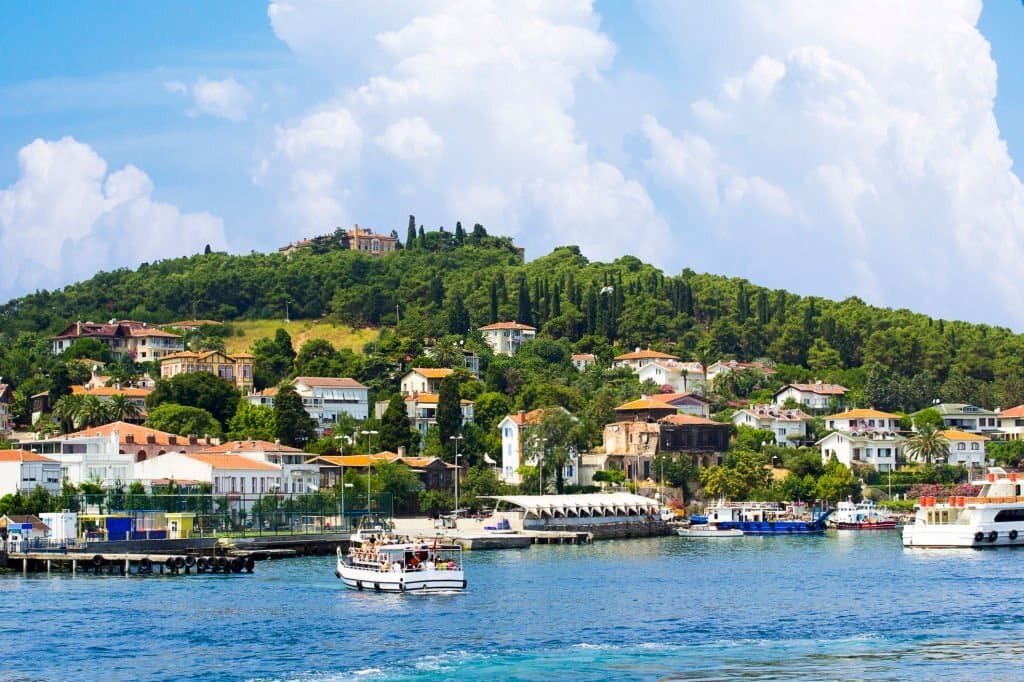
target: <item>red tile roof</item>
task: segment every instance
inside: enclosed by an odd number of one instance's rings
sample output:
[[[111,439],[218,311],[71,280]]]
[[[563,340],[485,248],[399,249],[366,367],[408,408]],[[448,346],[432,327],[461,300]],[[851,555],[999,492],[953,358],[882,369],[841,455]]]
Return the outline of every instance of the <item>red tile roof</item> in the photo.
[[[221,469],[257,470],[264,470],[281,471],[281,466],[252,459],[235,454],[225,454],[193,453],[184,455],[195,460],[209,465],[214,468]]]
[[[297,448],[263,440],[232,440],[216,446],[212,446],[203,450],[202,453],[216,454],[221,453],[256,452],[284,452],[299,453],[304,451]]]
[[[795,384],[789,384],[776,391],[776,395],[789,388],[794,388],[802,392],[809,392],[821,395],[843,395],[850,390],[838,384],[813,383],[811,384]]]
[[[455,370],[447,368],[413,368],[409,371],[419,373],[424,377],[430,379],[442,379],[452,374]]]
[[[71,385],[72,394],[77,395],[91,395],[99,397],[110,397],[121,394],[127,397],[136,398],[144,398],[152,393],[153,389],[126,387],[122,388],[102,386],[89,389],[82,385]]]
[[[650,350],[639,350],[615,357],[615,361],[622,361],[636,359],[665,359],[680,360],[677,356]]]
[[[320,377],[309,377],[301,376],[295,378],[295,382],[301,382],[311,387],[332,388],[367,388],[362,383],[350,378]]]
[[[134,439],[133,445],[147,445],[147,436],[154,435],[154,444],[161,445],[171,445],[170,438],[178,439],[176,445],[187,445],[187,438],[173,434],[125,422],[119,421],[69,434],[69,437],[92,437],[96,436],[107,437],[116,429],[119,434],[119,441],[122,445],[127,444],[126,436],[132,435]]]
[[[660,419],[658,423],[667,423],[677,425],[708,425],[727,426],[727,425],[708,419],[686,414],[673,414]]]
[[[514,322],[500,322],[487,325],[479,328],[480,331],[503,330],[511,330],[536,331],[537,328],[520,323]]]
[[[0,462],[26,461],[35,462],[54,462],[58,461],[26,450],[9,449],[11,450],[0,450]]]
[[[1000,412],[999,417],[1018,418],[1024,417],[1024,404],[1023,404],[1010,408],[1009,408]]]
[[[655,396],[659,401],[672,404],[685,398],[689,398],[706,404],[710,404],[709,400],[698,394],[691,392],[676,392],[672,393],[662,393]]]

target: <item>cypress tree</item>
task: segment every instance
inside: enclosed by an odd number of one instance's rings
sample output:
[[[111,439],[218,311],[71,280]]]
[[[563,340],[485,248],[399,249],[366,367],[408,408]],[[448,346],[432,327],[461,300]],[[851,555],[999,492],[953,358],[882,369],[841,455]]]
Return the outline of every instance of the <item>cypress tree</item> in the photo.
[[[532,325],[533,321],[530,297],[525,277],[523,277],[520,282],[518,297],[518,313],[517,320],[524,324]]]
[[[302,448],[311,440],[316,438],[316,424],[306,411],[301,398],[292,386],[287,386],[280,389],[275,397],[274,404],[274,418],[276,429],[276,435],[283,444],[293,447]]]
[[[455,241],[456,245],[461,246],[464,244],[465,238],[465,233],[459,220],[456,224],[455,235]]]
[[[414,215],[410,215],[409,218],[407,234],[405,245],[407,249],[412,249],[417,247],[417,236]]]
[[[424,229],[422,225],[419,226],[417,244],[417,248],[424,249],[426,248],[426,238]]]
[[[380,432],[380,441],[382,450],[397,452],[399,447],[404,447],[408,448],[410,440],[410,426],[405,403],[401,395],[396,393],[391,399],[381,419]]]
[[[454,451],[450,437],[460,433],[462,424],[462,417],[459,390],[459,382],[455,377],[450,375],[442,380],[439,390],[438,399],[438,405],[436,415],[438,427],[445,452]]]
[[[455,294],[452,298],[448,311],[448,330],[450,334],[463,335],[469,331],[469,315],[466,309],[461,295]]]
[[[498,321],[499,309],[497,284],[496,280],[492,280],[490,286],[490,312],[489,323],[494,323]]]

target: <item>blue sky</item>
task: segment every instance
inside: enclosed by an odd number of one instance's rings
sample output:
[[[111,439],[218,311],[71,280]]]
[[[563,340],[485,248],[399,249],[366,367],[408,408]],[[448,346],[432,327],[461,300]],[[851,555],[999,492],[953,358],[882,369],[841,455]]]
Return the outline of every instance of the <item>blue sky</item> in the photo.
[[[1013,1],[952,0],[887,4],[880,0],[812,6],[792,0],[721,4],[660,0],[545,3],[535,8],[498,2],[279,2],[15,3],[5,5],[0,38],[0,247],[19,255],[0,289],[3,298],[83,279],[97,271],[200,250],[207,244],[234,252],[269,251],[289,241],[354,223],[403,234],[410,212],[428,227],[481,221],[494,232],[512,234],[534,257],[561,243],[577,243],[595,260],[632,253],[673,273],[688,267],[833,299],[856,295],[877,304],[1024,329],[1024,301],[1016,301],[1016,270],[1024,251],[1024,198],[1015,161],[1024,154],[1023,6]]]

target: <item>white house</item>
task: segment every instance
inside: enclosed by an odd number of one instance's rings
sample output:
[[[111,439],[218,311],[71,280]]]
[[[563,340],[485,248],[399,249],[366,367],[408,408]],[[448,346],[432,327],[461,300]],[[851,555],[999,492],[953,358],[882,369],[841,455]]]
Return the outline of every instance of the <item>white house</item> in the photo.
[[[734,425],[740,425],[770,431],[775,434],[776,444],[785,447],[796,447],[796,441],[807,439],[806,424],[811,417],[799,409],[781,409],[774,405],[762,404],[755,404],[736,411],[733,415],[731,420]]]
[[[292,383],[297,394],[301,397],[305,410],[317,424],[321,431],[330,428],[337,423],[341,414],[347,414],[358,420],[365,420],[369,414],[368,388],[356,380],[349,378],[319,377],[296,377]],[[248,403],[273,408],[278,388],[267,388],[262,391],[249,393],[246,397]]]
[[[494,353],[510,356],[514,355],[522,344],[536,339],[536,328],[513,321],[511,322],[500,322],[484,326],[479,328],[484,340],[492,349]]]
[[[833,455],[842,463],[848,467],[855,465],[866,465],[882,472],[895,470],[902,455],[906,441],[904,437],[894,433],[886,432],[850,433],[835,430],[817,442],[821,452],[822,462],[827,463]]]
[[[668,386],[677,392],[696,392],[704,390],[705,383],[701,364],[694,362],[682,362],[662,360],[644,364],[636,373],[640,382],[651,381],[661,387]]]
[[[400,382],[400,389],[403,397],[413,396],[422,393],[438,393],[443,379],[452,374],[454,370],[447,368],[413,368],[403,376]]]
[[[76,486],[88,481],[98,483],[105,488],[113,487],[117,482],[126,483],[132,480],[134,463],[137,457],[125,451],[121,444],[120,432],[111,430],[109,433],[92,435],[72,434],[60,437],[24,443],[23,447],[58,461],[62,480],[66,479]]]
[[[774,393],[774,405],[781,407],[791,398],[804,408],[818,412],[829,409],[831,400],[836,400],[841,408],[845,403],[845,395],[849,389],[837,384],[826,384],[819,381],[809,384],[788,384]]]
[[[955,403],[943,403],[932,406],[941,416],[944,424],[947,428],[976,433],[991,433],[997,431],[1000,425],[1000,415],[993,411],[972,405]],[[916,416],[919,412],[912,415]]]
[[[307,462],[311,456],[300,449],[283,445],[279,442],[271,442],[263,440],[235,440],[207,449],[203,454],[239,455],[256,461],[270,463],[281,467],[281,493],[302,494],[316,492],[320,487],[320,473],[318,464]]]
[[[0,497],[20,492],[25,495],[31,494],[37,487],[41,487],[53,495],[59,495],[61,490],[60,464],[53,459],[25,450],[0,450]]]
[[[1024,435],[1024,404],[999,412],[998,417],[999,429],[1007,440],[1020,440]]]
[[[249,510],[260,495],[282,491],[282,466],[233,454],[196,453],[190,454],[171,452],[155,458],[136,463],[136,479],[151,485],[153,480],[168,479],[197,481],[211,484],[213,495],[241,499],[238,509]]]
[[[638,347],[632,352],[621,355],[614,358],[612,368],[616,367],[627,366],[635,372],[639,372],[643,367],[654,362],[679,362],[680,358],[676,356],[648,349],[643,351]]]
[[[770,376],[776,374],[776,370],[769,366],[759,362],[741,362],[734,360],[718,361],[708,366],[706,372],[706,378],[709,383],[713,381],[716,377],[736,371],[752,370],[756,371],[765,376]]]
[[[674,407],[681,413],[704,418],[709,418],[710,414],[710,401],[697,393],[687,392],[677,392],[673,393],[664,393],[653,396],[656,400]]]
[[[596,355],[589,353],[582,354],[572,354],[571,359],[572,363],[577,370],[583,371],[595,364],[597,360]]]
[[[986,445],[988,438],[979,434],[953,429],[949,429],[941,432],[948,442],[948,452],[947,463],[972,467],[981,467],[986,465]]]
[[[0,383],[0,434],[6,434],[12,430],[11,405],[13,401],[13,393],[9,385],[5,383]]]
[[[425,435],[429,427],[437,424],[436,414],[439,400],[438,393],[426,393],[404,398],[411,427]],[[460,404],[462,415],[462,422],[464,426],[474,420],[474,405],[472,401],[461,399]],[[378,417],[382,415],[388,404],[385,400],[377,404]]]
[[[475,377],[479,378],[480,372],[480,357],[475,353],[469,350],[460,347],[464,367]],[[423,351],[426,356],[434,358],[434,347],[425,347]]]
[[[853,409],[823,417],[827,430],[862,433],[867,432],[894,432],[900,430],[900,419],[899,415],[871,409]]]
[[[518,469],[524,465],[536,466],[536,444],[527,444],[523,442],[526,429],[539,424],[547,411],[557,409],[569,414],[563,407],[540,408],[527,412],[521,411],[516,414],[507,415],[497,425],[502,438],[501,455],[501,467],[500,478],[505,482],[518,485],[521,481]],[[573,466],[566,472],[562,473],[566,480],[578,478],[578,466]],[[565,476],[567,472],[571,476]]]

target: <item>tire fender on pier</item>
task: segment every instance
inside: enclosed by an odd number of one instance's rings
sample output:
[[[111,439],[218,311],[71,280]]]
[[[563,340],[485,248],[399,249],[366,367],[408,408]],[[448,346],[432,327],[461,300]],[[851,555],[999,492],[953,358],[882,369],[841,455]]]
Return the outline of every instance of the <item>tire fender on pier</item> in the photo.
[[[104,559],[102,555],[94,555],[91,560],[92,565],[97,568],[103,565]]]

